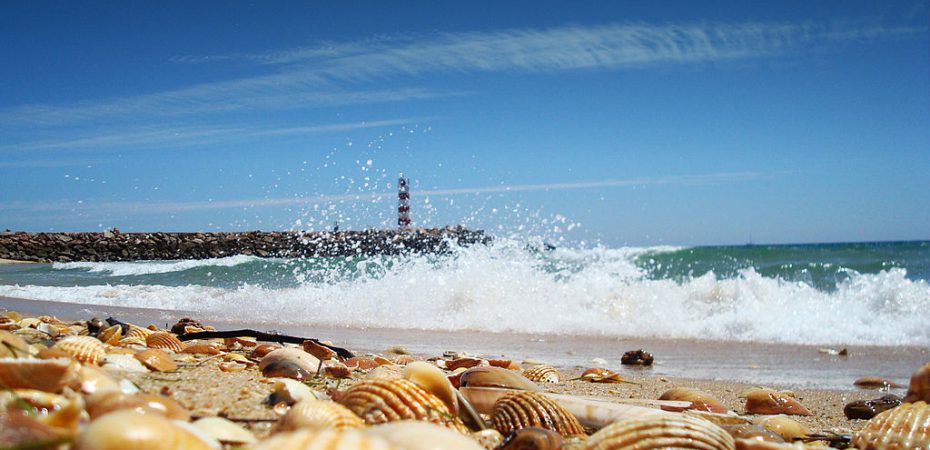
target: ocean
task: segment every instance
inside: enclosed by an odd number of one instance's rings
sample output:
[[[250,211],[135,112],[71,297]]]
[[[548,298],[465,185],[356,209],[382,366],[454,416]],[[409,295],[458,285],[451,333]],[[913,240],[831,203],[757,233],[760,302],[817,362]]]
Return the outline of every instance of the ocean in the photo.
[[[209,322],[305,333],[322,329],[376,350],[382,342],[371,342],[372,336],[387,340],[380,348],[429,335],[443,336],[451,344],[476,347],[485,352],[549,352],[548,357],[563,363],[583,365],[595,357],[618,359],[623,346],[641,345],[667,349],[683,359],[681,341],[707,349],[721,344],[735,352],[731,359],[755,349],[772,347],[776,358],[789,359],[795,348],[824,348],[822,352],[807,350],[813,359],[823,359],[828,350],[851,346],[864,353],[885,355],[888,363],[926,359],[930,348],[930,241],[899,242],[691,247],[552,248],[509,239],[496,239],[492,244],[455,248],[447,254],[291,259],[263,259],[246,255],[203,260],[38,264],[0,266],[0,297],[62,302],[89,312],[114,307],[157,311],[166,322],[179,314],[192,314]],[[713,378],[759,378],[758,363],[731,361],[727,371],[708,369],[698,375]],[[787,383],[836,388],[841,381],[807,380],[818,375],[805,373],[786,378],[784,373],[761,374]],[[694,376],[694,363],[683,362],[681,367],[664,366],[665,374]],[[904,378],[916,367],[910,366],[893,373]],[[575,349],[571,342],[589,342]]]

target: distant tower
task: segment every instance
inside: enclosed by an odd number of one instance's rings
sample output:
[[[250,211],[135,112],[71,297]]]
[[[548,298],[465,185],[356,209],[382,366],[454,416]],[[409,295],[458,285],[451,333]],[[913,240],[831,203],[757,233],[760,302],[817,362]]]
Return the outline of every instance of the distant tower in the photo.
[[[402,172],[399,176],[398,185],[398,224],[399,228],[404,229],[409,228],[411,223],[410,212],[409,197],[410,197],[407,178],[406,180]]]

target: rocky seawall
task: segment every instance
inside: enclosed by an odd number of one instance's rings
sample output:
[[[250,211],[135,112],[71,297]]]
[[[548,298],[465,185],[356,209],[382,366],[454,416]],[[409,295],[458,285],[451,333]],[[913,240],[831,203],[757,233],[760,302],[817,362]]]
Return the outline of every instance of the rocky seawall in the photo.
[[[372,230],[329,232],[212,232],[170,233],[166,232],[144,233],[121,233],[116,230],[100,232],[33,233],[7,231],[0,233],[0,259],[41,262],[108,261],[186,259],[212,258],[236,255],[253,255],[261,257],[297,257],[396,254],[410,252],[445,252],[454,244],[465,245],[490,242],[490,238],[481,231],[474,231],[461,227],[400,230]]]

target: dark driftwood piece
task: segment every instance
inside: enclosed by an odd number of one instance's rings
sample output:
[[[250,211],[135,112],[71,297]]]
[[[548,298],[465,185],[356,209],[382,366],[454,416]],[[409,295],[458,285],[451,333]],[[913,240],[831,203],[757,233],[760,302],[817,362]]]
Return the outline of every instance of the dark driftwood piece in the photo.
[[[226,338],[241,337],[252,337],[262,341],[284,343],[302,344],[305,341],[311,341],[334,351],[340,358],[350,358],[355,356],[352,352],[343,348],[325,344],[314,338],[309,338],[293,336],[275,333],[270,333],[247,329],[241,329],[239,330],[215,331],[209,331],[180,334],[178,336],[179,340],[184,341],[196,339]]]

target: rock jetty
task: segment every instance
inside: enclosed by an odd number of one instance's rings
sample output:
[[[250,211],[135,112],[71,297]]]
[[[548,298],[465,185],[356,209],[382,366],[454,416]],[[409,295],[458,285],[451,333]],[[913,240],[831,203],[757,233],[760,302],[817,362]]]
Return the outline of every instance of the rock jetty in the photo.
[[[297,257],[396,254],[410,252],[447,252],[453,244],[461,245],[484,244],[491,240],[482,232],[459,227],[400,230],[371,230],[328,232],[273,231],[172,233],[166,232],[140,233],[121,233],[117,229],[101,232],[34,233],[8,231],[0,233],[0,259],[41,262],[156,260],[213,258],[237,255],[253,255],[261,257]]]

